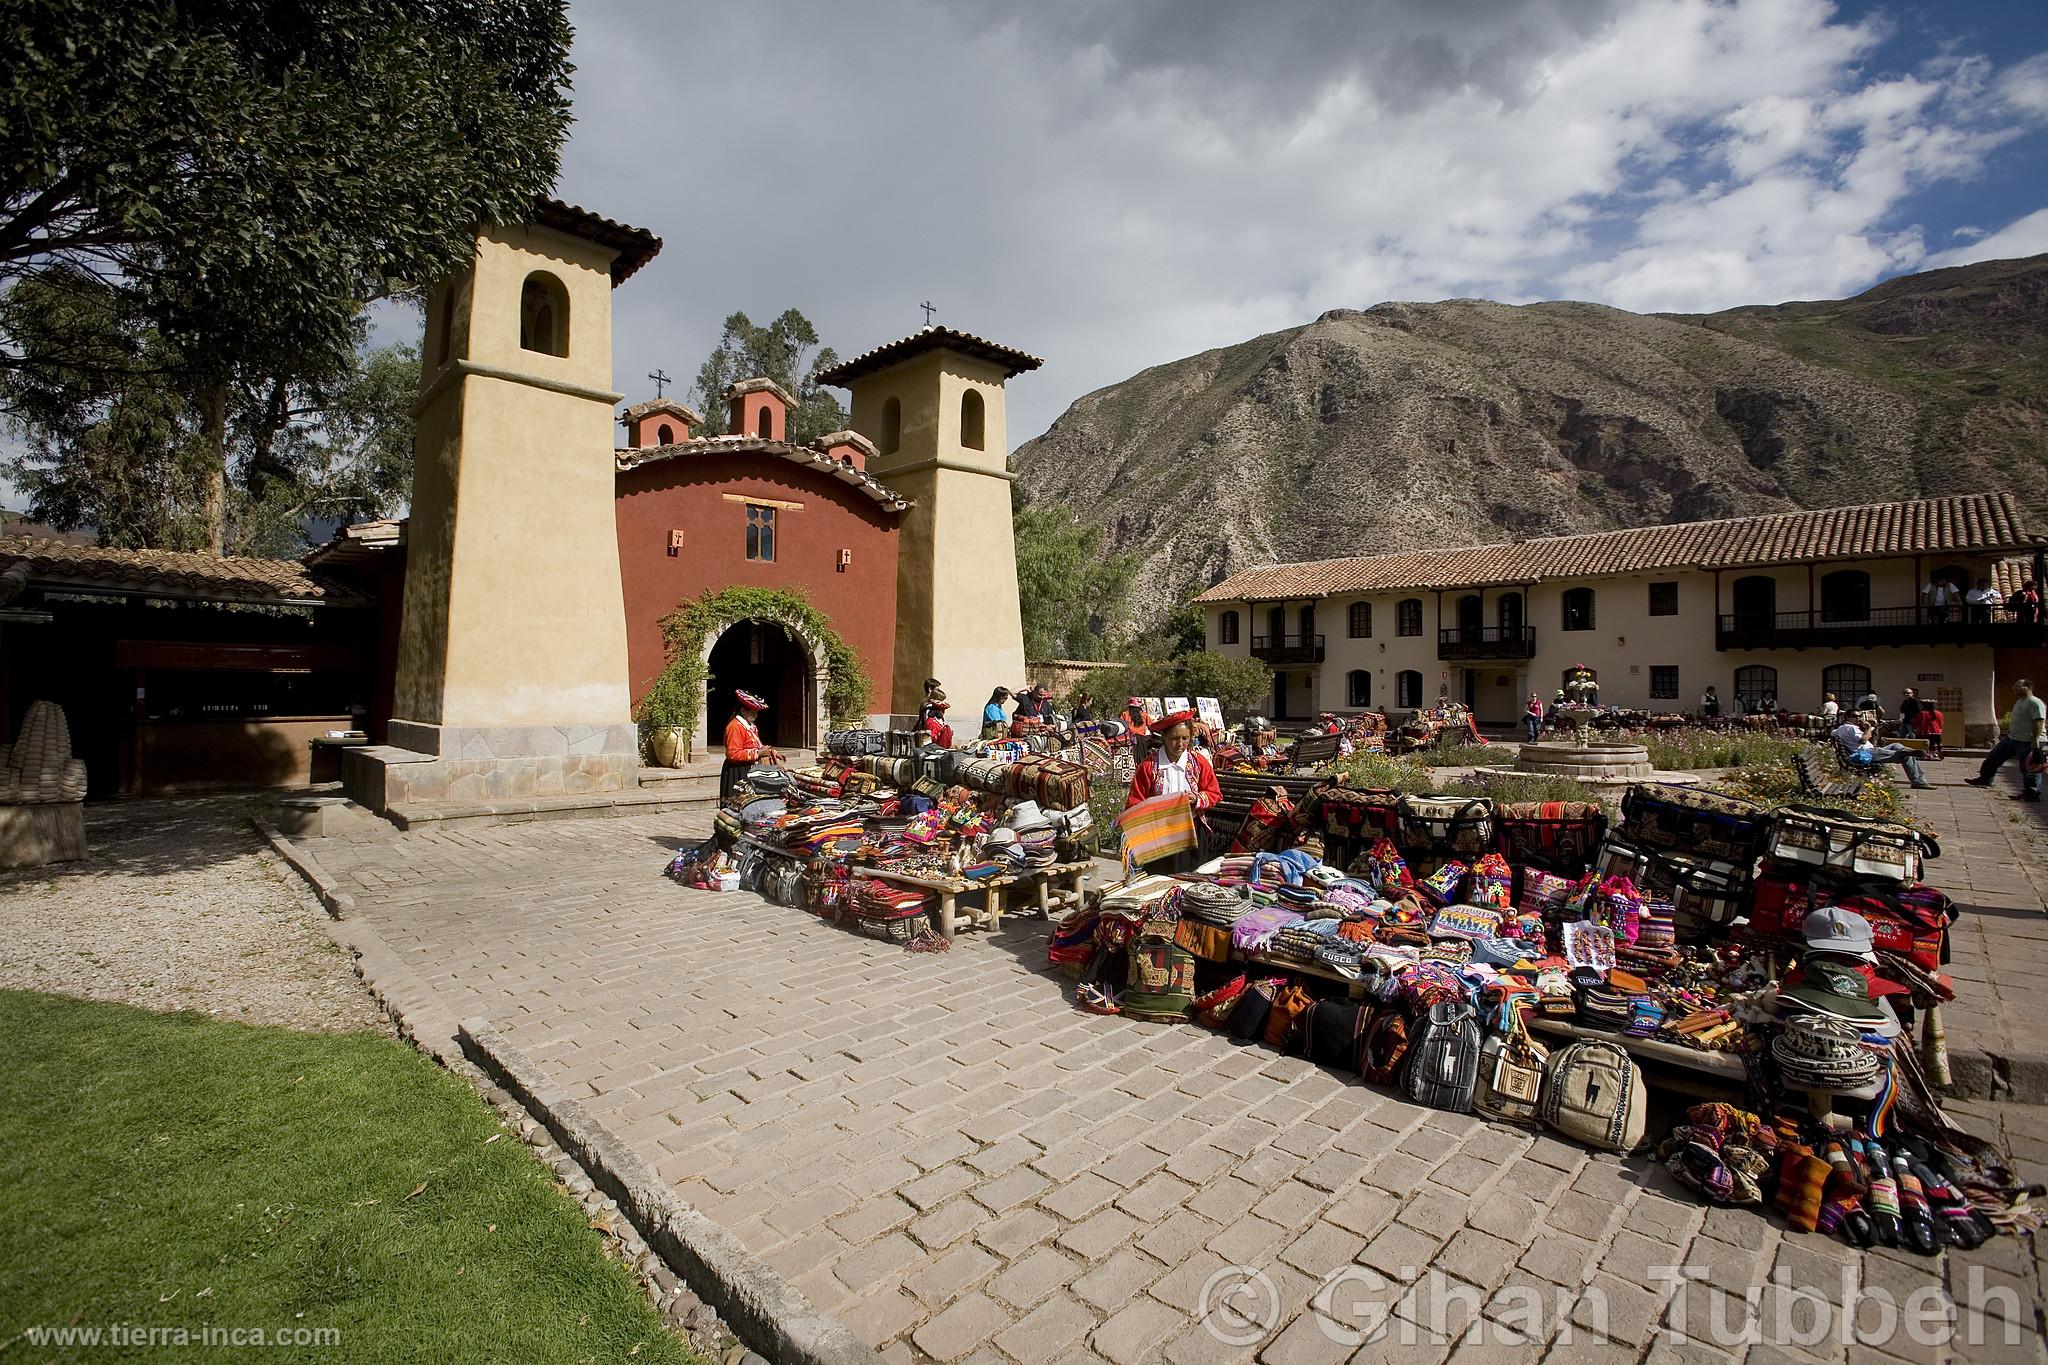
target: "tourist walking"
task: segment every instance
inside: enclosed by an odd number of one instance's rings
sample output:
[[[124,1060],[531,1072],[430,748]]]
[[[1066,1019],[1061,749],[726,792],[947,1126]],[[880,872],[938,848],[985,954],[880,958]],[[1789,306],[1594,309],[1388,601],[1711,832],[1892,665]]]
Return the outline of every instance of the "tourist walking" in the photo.
[[[1840,715],[1840,707],[1836,694],[1826,692],[1819,713],[1828,720],[1835,720]]]
[[[2048,749],[2048,708],[2035,693],[2029,680],[2022,679],[2014,684],[2015,702],[2009,714],[2003,734],[1984,760],[1976,776],[1964,780],[1969,786],[1989,786],[1997,773],[2009,760],[2021,759],[2021,791],[2013,795],[2014,800],[2037,802],[2041,799],[2042,780],[2041,762],[2048,757],[2043,751]]]
[[[1533,691],[1528,696],[1523,719],[1525,726],[1527,742],[1534,743],[1539,741],[1544,719],[1544,706],[1539,694]]]
[[[1722,704],[1714,685],[1708,685],[1700,696],[1699,707],[1703,719],[1710,721],[1718,720],[1722,713]]]

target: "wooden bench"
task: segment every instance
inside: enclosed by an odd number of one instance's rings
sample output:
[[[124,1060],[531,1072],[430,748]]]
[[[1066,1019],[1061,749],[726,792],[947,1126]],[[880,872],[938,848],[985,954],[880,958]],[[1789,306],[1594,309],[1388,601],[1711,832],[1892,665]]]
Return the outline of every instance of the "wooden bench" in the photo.
[[[1807,749],[1795,756],[1793,762],[1803,790],[1812,795],[1835,799],[1855,798],[1873,775],[1873,767],[1855,763],[1842,743],[1830,738],[1825,745]]]

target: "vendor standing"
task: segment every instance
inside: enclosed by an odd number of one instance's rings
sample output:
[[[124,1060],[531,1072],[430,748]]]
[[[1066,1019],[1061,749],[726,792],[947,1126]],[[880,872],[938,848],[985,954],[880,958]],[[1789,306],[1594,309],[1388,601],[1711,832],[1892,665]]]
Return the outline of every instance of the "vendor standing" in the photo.
[[[1151,728],[1160,739],[1160,747],[1138,765],[1126,800],[1126,808],[1153,797],[1186,795],[1195,813],[1198,848],[1150,863],[1151,871],[1167,873],[1190,871],[1201,863],[1206,823],[1203,813],[1220,803],[1221,793],[1210,760],[1191,746],[1196,715],[1191,709],[1166,714]]]
[[[750,768],[760,761],[779,765],[782,760],[779,752],[763,744],[756,722],[757,715],[769,705],[764,699],[742,689],[735,689],[734,696],[739,708],[727,724],[724,737],[725,756],[720,776],[719,797],[722,802],[729,797]]]

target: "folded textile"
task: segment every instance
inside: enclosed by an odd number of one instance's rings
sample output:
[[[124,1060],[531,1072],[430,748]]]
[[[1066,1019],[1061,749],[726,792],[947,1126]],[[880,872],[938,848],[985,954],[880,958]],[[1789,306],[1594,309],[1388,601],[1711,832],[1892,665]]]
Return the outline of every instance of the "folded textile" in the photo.
[[[1276,852],[1264,852],[1253,856],[1249,879],[1256,882],[1265,882],[1276,879],[1290,886],[1300,886],[1309,871],[1319,865],[1321,859],[1307,849],[1298,848]]]
[[[1275,906],[1255,908],[1238,919],[1232,927],[1233,943],[1242,951],[1253,951],[1261,949],[1271,942],[1280,929],[1301,921],[1302,917],[1294,911]]]

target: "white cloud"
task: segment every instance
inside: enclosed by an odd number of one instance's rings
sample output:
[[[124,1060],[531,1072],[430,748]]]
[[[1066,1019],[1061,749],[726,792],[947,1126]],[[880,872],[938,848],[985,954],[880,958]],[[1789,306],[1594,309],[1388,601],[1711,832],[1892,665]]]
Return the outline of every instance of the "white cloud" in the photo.
[[[841,351],[860,350],[913,329],[928,295],[943,320],[1047,355],[1047,368],[1013,386],[1010,440],[1036,435],[1074,396],[1160,362],[1384,297],[1486,296],[1512,301],[1567,293],[1633,308],[1689,310],[1850,292],[1927,259],[1922,230],[1901,216],[1915,194],[1990,173],[2014,131],[2048,122],[2048,55],[1997,69],[1973,54],[1935,52],[1911,71],[1867,70],[1887,31],[1819,0],[1294,0],[1255,6],[1218,0],[1044,0],[1024,8],[972,0],[765,0],[749,6],[679,9],[644,1],[579,11],[577,128],[565,158],[565,195],[664,234],[668,250],[619,293],[618,386],[637,396],[648,368],[691,374],[727,311],[802,307]]]
[[[1985,235],[1978,229],[1969,230],[1977,235],[1964,245],[1943,251],[1928,257],[1922,264],[1929,268],[1955,266],[1981,261],[2019,258],[2048,252],[2048,208],[2043,208],[2020,218],[1999,231]]]

